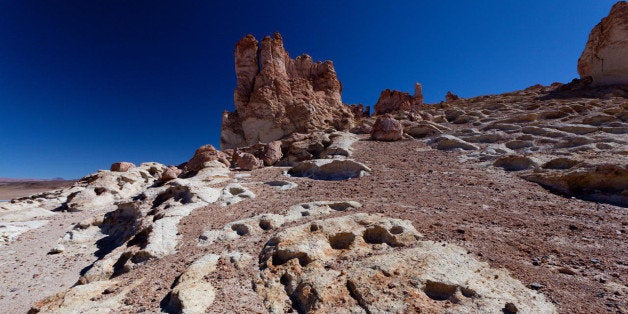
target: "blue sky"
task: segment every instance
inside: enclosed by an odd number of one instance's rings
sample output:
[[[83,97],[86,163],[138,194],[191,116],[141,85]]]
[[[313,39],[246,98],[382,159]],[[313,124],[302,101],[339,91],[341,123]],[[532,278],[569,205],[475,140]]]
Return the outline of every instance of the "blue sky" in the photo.
[[[121,160],[136,162],[153,161],[175,165],[188,160],[198,146],[209,143],[218,146],[222,110],[233,110],[233,91],[235,84],[233,57],[234,44],[249,32],[259,38],[279,30],[291,57],[307,52],[316,60],[333,60],[343,87],[343,102],[374,105],[382,89],[388,88],[413,92],[414,82],[422,82],[426,102],[440,102],[448,90],[464,97],[518,90],[538,83],[567,82],[577,77],[576,64],[592,27],[607,14],[615,1],[511,1],[495,0],[461,1],[444,0],[422,1],[99,1],[20,1],[0,0],[0,177],[37,178],[78,178]]]

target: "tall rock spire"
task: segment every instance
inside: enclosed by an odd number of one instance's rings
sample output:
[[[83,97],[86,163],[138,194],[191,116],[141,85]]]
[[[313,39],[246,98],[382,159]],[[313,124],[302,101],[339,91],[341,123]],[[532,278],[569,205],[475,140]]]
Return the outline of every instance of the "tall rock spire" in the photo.
[[[279,33],[264,37],[260,43],[251,35],[244,36],[235,46],[235,66],[237,85],[234,94],[235,112],[224,112],[220,146],[224,149],[251,145],[260,142],[268,142],[282,138],[294,132],[308,133],[312,131],[333,128],[340,130],[349,128],[353,122],[353,116],[349,107],[342,104],[341,97],[341,84],[338,79],[332,61],[314,62],[310,56],[304,54],[292,60],[284,48],[283,39]]]

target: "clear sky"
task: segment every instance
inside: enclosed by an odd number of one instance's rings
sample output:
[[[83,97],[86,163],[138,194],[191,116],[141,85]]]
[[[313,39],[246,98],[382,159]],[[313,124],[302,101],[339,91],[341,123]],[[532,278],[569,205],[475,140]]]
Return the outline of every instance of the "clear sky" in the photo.
[[[292,58],[306,52],[316,60],[333,60],[343,87],[343,102],[374,105],[382,89],[388,88],[411,92],[415,82],[422,82],[426,102],[440,102],[448,90],[464,97],[518,90],[538,83],[567,82],[577,77],[576,64],[592,27],[607,15],[615,0],[526,1],[494,0],[460,1],[447,0],[413,1],[122,1],[60,1],[0,0],[0,177],[37,178],[78,178],[121,160],[136,162],[153,161],[175,165],[188,160],[198,146],[209,143],[218,146],[222,110],[233,110],[233,92],[235,81],[233,54],[234,44],[248,32],[259,38],[280,31]]]

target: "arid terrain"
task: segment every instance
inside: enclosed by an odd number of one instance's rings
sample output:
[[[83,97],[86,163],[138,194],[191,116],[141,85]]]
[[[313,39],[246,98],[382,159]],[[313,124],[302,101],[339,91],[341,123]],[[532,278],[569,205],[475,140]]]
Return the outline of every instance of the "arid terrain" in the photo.
[[[0,200],[10,200],[16,198],[24,197],[30,195],[71,186],[76,181],[72,180],[17,180],[19,181],[11,180],[4,180],[0,179]]]
[[[339,85],[332,62],[314,62],[307,54],[292,59],[284,49],[279,33],[258,41],[250,34],[236,44],[236,111],[224,114],[220,151],[209,144],[199,147],[187,162],[177,165],[120,162],[53,191],[42,192],[0,204],[0,307],[14,313],[158,313],[628,313],[628,72],[598,71],[589,49],[615,48],[618,41],[600,37],[628,33],[594,31],[581,58],[581,70],[593,72],[566,84],[538,85],[504,94],[462,98],[450,92],[440,104],[423,104],[422,85],[416,84],[414,94],[383,90],[372,115],[363,105],[342,104]],[[628,4],[620,1],[600,28],[625,25]],[[603,50],[611,58],[618,56]]]

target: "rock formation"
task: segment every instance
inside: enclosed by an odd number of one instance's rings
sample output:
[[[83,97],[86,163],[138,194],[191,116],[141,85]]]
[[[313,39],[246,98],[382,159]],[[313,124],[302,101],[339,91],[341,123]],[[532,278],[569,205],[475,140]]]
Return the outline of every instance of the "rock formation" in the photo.
[[[400,111],[415,111],[419,106],[423,104],[422,85],[416,82],[415,87],[415,93],[413,97],[408,93],[387,89],[381,92],[380,96],[375,106],[374,105],[375,114],[378,115]]]
[[[251,35],[246,36],[235,45],[235,65],[237,84],[234,94],[235,112],[224,112],[221,136],[221,148],[225,149],[252,145],[259,142],[267,143],[284,137],[295,132],[308,133],[312,131],[333,128],[341,131],[352,126],[353,116],[350,108],[342,104],[341,95],[342,88],[331,61],[314,62],[310,56],[304,54],[292,60],[283,46],[283,38],[276,32],[273,37],[266,36],[260,43]]]
[[[594,86],[604,85],[621,84],[628,84],[628,2],[624,1],[620,1],[613,6],[608,16],[602,19],[600,23],[595,26],[591,32],[584,50],[578,61],[578,72],[581,78],[592,77]]]
[[[448,91],[446,95],[445,100],[447,102],[456,101],[454,100],[459,100],[460,98],[459,96],[455,94],[450,91]]]
[[[361,104],[350,104],[348,105],[350,108],[353,114],[356,119],[364,117],[369,117],[370,115],[370,106],[364,106],[364,105],[360,103]]]

